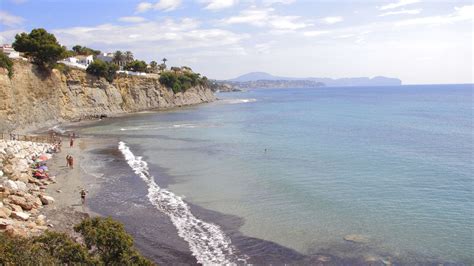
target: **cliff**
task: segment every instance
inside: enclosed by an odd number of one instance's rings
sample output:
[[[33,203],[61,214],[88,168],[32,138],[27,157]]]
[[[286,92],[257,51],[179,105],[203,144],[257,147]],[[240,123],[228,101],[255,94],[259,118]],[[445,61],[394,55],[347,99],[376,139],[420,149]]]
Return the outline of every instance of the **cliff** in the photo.
[[[157,77],[119,76],[111,84],[102,78],[94,77],[81,70],[72,69],[65,74],[55,69],[49,74],[42,73],[37,67],[26,62],[15,61],[14,70],[14,76],[10,79],[6,70],[0,67],[0,132],[15,129],[35,128],[52,125],[58,122],[77,120],[93,116],[107,115],[107,116],[153,109],[169,108],[214,101],[215,97],[209,88],[200,86],[191,88],[183,93],[176,93],[160,84]]]

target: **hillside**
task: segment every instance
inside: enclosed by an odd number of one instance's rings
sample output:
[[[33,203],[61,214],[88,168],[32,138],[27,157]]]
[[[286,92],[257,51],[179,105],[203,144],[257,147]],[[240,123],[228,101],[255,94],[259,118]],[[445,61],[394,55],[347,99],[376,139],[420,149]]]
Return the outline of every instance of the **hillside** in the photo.
[[[51,125],[61,122],[84,119],[89,117],[106,116],[134,112],[151,109],[176,107],[214,101],[215,97],[209,88],[200,86],[190,88],[185,92],[176,93],[160,84],[157,77],[119,76],[111,84],[102,78],[92,76],[81,70],[72,69],[66,74],[54,69],[50,75],[40,72],[36,66],[26,62],[15,61],[13,78],[9,78],[6,69],[0,68],[0,132],[16,129],[34,128]]]
[[[326,84],[324,85],[333,87],[346,86],[398,86],[402,84],[402,80],[395,78],[391,78],[379,76],[371,78],[367,77],[345,78],[334,79],[330,78],[319,78],[315,77],[299,78],[285,77],[275,76],[268,73],[262,72],[251,72],[226,81],[236,84],[239,83],[253,82],[262,80],[269,81],[297,81],[295,80],[303,81],[301,80],[316,82]]]

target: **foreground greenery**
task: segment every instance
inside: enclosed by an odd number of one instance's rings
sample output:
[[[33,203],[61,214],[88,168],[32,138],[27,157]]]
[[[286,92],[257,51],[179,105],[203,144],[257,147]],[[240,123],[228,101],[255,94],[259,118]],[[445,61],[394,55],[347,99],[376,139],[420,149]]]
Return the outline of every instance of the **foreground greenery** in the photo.
[[[33,62],[45,68],[50,69],[55,66],[57,61],[62,59],[67,56],[67,49],[59,44],[56,38],[53,34],[49,33],[44,29],[40,28],[36,29],[33,29],[29,34],[25,33],[18,34],[15,36],[15,40],[12,45],[15,50],[21,52],[25,53],[25,55],[31,58]]]
[[[153,263],[140,255],[133,247],[133,240],[131,236],[125,232],[123,224],[108,218],[101,218],[97,217],[86,219],[79,224],[75,226],[74,230],[82,235],[84,244],[76,242],[65,234],[56,232],[47,231],[41,236],[30,238],[10,237],[0,233],[0,265],[79,265],[153,265]]]
[[[167,87],[172,89],[174,93],[183,92],[190,88],[194,86],[201,85],[205,86],[208,81],[207,77],[200,77],[200,74],[188,71],[177,71],[176,69],[173,71],[166,71],[161,73],[159,79],[160,83]]]
[[[3,68],[7,69],[9,78],[12,78],[13,74],[13,61],[6,55],[2,52],[0,52],[0,67]]]

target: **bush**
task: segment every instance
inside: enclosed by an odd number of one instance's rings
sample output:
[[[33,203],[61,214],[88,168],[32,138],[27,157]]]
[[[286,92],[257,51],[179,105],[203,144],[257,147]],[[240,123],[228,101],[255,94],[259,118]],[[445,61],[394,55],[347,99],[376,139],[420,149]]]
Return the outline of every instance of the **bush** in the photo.
[[[5,68],[8,70],[8,74],[9,78],[12,78],[13,76],[13,61],[6,55],[2,52],[0,52],[0,67]]]
[[[76,226],[75,230],[80,233],[84,239],[85,246],[76,242],[64,233],[46,231],[43,235],[31,238],[11,237],[4,234],[0,233],[0,265],[148,265],[153,265],[153,263],[139,254],[133,247],[133,239],[126,233],[122,224],[109,218],[88,218]]]
[[[200,74],[196,73],[188,72],[166,71],[161,74],[159,79],[160,83],[167,87],[172,89],[174,93],[183,92],[190,88],[195,86],[207,84],[207,78],[200,78]]]
[[[54,68],[59,70],[60,72],[64,74],[68,74],[71,70],[72,69],[68,66],[64,64],[60,63],[56,64]]]
[[[90,64],[86,70],[86,72],[92,75],[99,77],[104,77],[107,81],[111,82],[115,79],[116,75],[116,71],[118,70],[118,66],[112,63],[108,63],[98,59],[96,59]]]
[[[92,254],[97,255],[103,264],[108,265],[113,264],[120,265],[131,264],[142,265],[153,265],[151,262],[139,255],[139,254],[133,247],[133,240],[131,236],[125,232],[123,224],[120,223],[110,218],[104,218],[94,217],[96,218],[87,219],[74,227],[75,231],[80,233],[83,237],[86,245],[89,250],[93,250]]]
[[[126,70],[128,70],[138,72],[146,72],[147,68],[147,65],[145,61],[135,60],[125,64],[127,65],[123,68]]]
[[[45,29],[40,28],[38,29],[33,29],[30,34],[24,33],[18,34],[15,36],[15,40],[12,45],[14,49],[20,52],[24,52],[28,56],[32,58],[33,62],[39,65],[47,68],[51,68],[55,65],[58,60],[63,59],[66,55],[66,48],[60,45],[53,34],[48,33]]]

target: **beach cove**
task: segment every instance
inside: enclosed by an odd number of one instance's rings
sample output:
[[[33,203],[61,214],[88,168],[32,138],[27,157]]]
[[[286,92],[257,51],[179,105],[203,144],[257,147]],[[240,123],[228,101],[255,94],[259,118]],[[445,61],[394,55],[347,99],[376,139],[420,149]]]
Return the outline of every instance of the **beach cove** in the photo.
[[[282,91],[258,91],[218,95],[222,100],[208,105],[163,112],[148,112],[125,117],[104,120],[98,123],[69,129],[80,132],[81,136],[91,136],[113,140],[102,148],[94,151],[95,163],[88,163],[95,175],[113,177],[113,182],[107,179],[100,197],[90,198],[91,210],[101,210],[125,222],[137,240],[137,244],[149,256],[155,253],[157,261],[168,256],[156,242],[162,232],[172,228],[160,230],[162,224],[173,225],[165,215],[163,222],[156,222],[160,213],[147,198],[149,187],[135,170],[130,167],[118,144],[123,141],[136,158],[141,157],[158,186],[184,198],[193,215],[203,221],[218,225],[231,241],[235,251],[249,262],[275,261],[294,262],[347,262],[364,264],[371,260],[378,263],[397,262],[402,264],[443,262],[468,265],[471,258],[460,249],[453,250],[450,246],[471,247],[469,235],[447,238],[442,241],[434,241],[445,234],[452,235],[443,224],[452,224],[450,231],[471,227],[463,224],[469,215],[461,205],[448,217],[439,216],[428,207],[425,212],[417,208],[419,223],[423,223],[423,217],[434,217],[438,222],[421,230],[407,225],[409,218],[395,218],[376,206],[381,204],[387,208],[391,198],[397,199],[397,191],[386,188],[375,179],[368,179],[359,185],[351,183],[351,189],[364,194],[369,189],[362,203],[372,211],[364,213],[366,218],[346,208],[330,208],[337,202],[348,196],[345,183],[342,179],[327,188],[333,193],[322,195],[322,201],[308,209],[310,203],[294,197],[294,207],[278,209],[292,211],[288,218],[284,212],[277,215],[251,209],[242,213],[245,202],[258,206],[262,203],[270,203],[289,192],[287,186],[275,186],[274,182],[289,182],[279,178],[274,181],[263,180],[252,174],[253,166],[240,157],[241,153],[250,159],[266,165],[293,148],[276,143],[269,144],[270,132],[260,131],[258,115],[264,115],[266,122],[285,129],[271,117],[277,118],[265,106],[279,105],[284,108],[296,108],[285,103],[300,100],[300,96],[309,94],[308,90]],[[345,158],[342,165],[350,164],[354,177],[393,172],[409,177],[416,171],[418,176],[435,178],[435,174],[454,169],[448,156],[456,155],[461,162],[469,152],[469,142],[461,143],[464,137],[469,135],[469,120],[456,120],[449,132],[459,137],[447,147],[444,142],[446,133],[437,133],[440,129],[428,121],[436,121],[445,124],[444,117],[458,114],[470,105],[451,105],[447,99],[457,102],[472,88],[459,86],[448,89],[444,87],[428,90],[424,86],[398,88],[397,92],[383,88],[358,89],[322,89],[313,92],[321,118],[340,117],[350,114],[351,121],[359,121],[360,125],[346,132],[353,132],[380,120],[376,117],[364,118],[357,116],[368,112],[365,108],[376,109],[402,124],[403,134],[396,137],[397,141],[404,141],[415,137],[418,131],[429,132],[438,144],[420,142],[418,149],[423,150],[436,147],[445,162],[436,157],[416,156],[403,144],[396,149],[385,144],[367,154],[374,160],[375,154],[391,148],[390,158],[405,158],[398,163],[412,169],[396,170],[396,160],[388,164],[379,157],[376,161],[388,168],[385,172],[363,165],[361,160]],[[330,136],[323,132],[331,129],[332,120],[318,120],[318,138],[327,143],[314,151],[330,151],[333,140],[345,135],[344,130]],[[305,234],[317,232],[320,237],[289,237],[299,234],[291,229],[274,229],[282,225],[286,218],[287,224],[302,221],[313,229],[301,230]],[[414,187],[413,191],[437,203],[439,208],[466,194],[453,194],[439,197]],[[381,93],[385,93],[387,101],[394,104],[409,97],[414,100],[401,114],[398,106],[389,104],[381,109],[375,103]],[[465,173],[469,172],[469,164],[457,165],[457,176],[449,177],[457,182],[470,182]],[[373,135],[371,140],[366,138],[368,131],[362,131],[363,135],[354,142],[359,145],[367,142],[383,144],[383,140]],[[259,143],[247,143],[243,138],[247,132],[267,137]],[[232,200],[241,193],[248,194],[248,185],[240,188],[241,184],[251,184],[257,190],[245,199]],[[409,215],[409,210],[397,204],[389,207],[391,213]],[[425,158],[422,164],[431,167],[418,169],[407,159]],[[351,114],[347,112],[348,100],[361,95]],[[334,154],[319,162],[318,172],[330,167],[329,160]],[[402,235],[395,229],[403,224],[413,236],[417,238]],[[423,109],[434,111],[433,103],[445,113],[428,115]],[[404,188],[404,183],[397,184],[393,178],[384,177],[384,182]],[[189,243],[178,237],[184,255]],[[313,166],[310,161],[302,160],[301,170]],[[426,200],[418,197],[407,199],[407,204]],[[323,217],[334,224],[315,225]],[[319,243],[304,247],[305,238]],[[372,225],[372,230],[361,223],[352,223],[358,219]],[[310,214],[318,210],[326,211],[325,216]],[[273,196],[260,188],[275,189]],[[345,225],[344,220],[353,225],[345,229],[337,228]],[[298,205],[308,207],[299,215]],[[445,103],[440,107],[440,95],[444,95]],[[282,177],[279,173],[269,171],[273,177]],[[304,126],[296,136],[303,138]],[[138,214],[149,218],[136,221]],[[328,186],[322,178],[318,186]],[[375,214],[382,212],[389,221]],[[345,108],[330,108],[327,104],[340,106]],[[286,161],[295,163],[287,153]],[[278,93],[284,93],[285,100],[279,97]],[[232,187],[235,191],[229,194],[228,187]],[[458,149],[458,153],[451,153],[451,149]],[[261,226],[273,229],[267,232]],[[382,194],[390,198],[381,200]],[[268,197],[273,201],[265,201],[263,197]],[[373,132],[379,134],[383,127]],[[368,152],[358,146],[360,152]],[[334,124],[349,129],[346,125]],[[393,135],[390,142],[396,143]],[[318,191],[317,187],[311,186],[314,191]],[[280,240],[278,234],[285,234]],[[317,115],[310,119],[319,119]],[[214,144],[209,146],[211,138]]]

